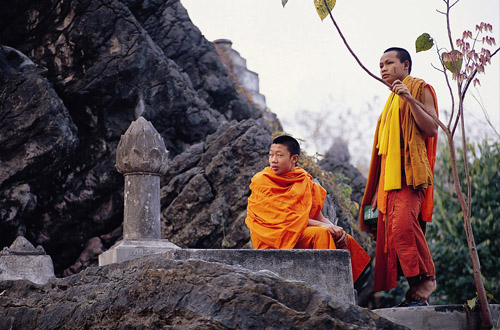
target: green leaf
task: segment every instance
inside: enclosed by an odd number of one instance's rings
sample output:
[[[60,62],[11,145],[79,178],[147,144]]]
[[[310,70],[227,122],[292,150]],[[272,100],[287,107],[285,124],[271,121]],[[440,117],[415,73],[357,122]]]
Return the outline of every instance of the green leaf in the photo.
[[[330,11],[334,8],[336,0],[326,0],[326,2],[328,6],[328,9],[325,5],[325,0],[314,0],[314,2],[317,12],[321,19],[322,20],[328,16]]]
[[[443,52],[441,55],[443,62],[445,66],[449,71],[453,73],[460,72],[460,70],[462,66],[462,59],[458,56],[462,54],[457,50],[447,53]]]
[[[286,3],[287,5],[288,0],[282,0],[282,6],[285,7]]]
[[[475,307],[477,303],[477,297],[467,300],[467,304],[470,309],[473,310]]]
[[[428,33],[424,33],[416,39],[416,51],[417,53],[421,51],[426,51],[432,48],[434,45],[433,39],[431,37]]]

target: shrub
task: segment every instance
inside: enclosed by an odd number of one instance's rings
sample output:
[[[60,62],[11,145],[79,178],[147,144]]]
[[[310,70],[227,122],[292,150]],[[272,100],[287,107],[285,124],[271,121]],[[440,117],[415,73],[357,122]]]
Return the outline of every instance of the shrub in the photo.
[[[440,150],[436,164],[435,173],[435,199],[433,225],[429,226],[427,235],[430,248],[435,262],[438,287],[435,296],[439,303],[462,303],[475,296],[475,289],[472,266],[464,230],[462,212],[455,191],[450,163],[450,157],[447,146],[440,144]],[[471,222],[480,261],[485,289],[489,292],[498,300],[500,295],[500,242],[499,238],[500,232],[500,143],[486,140],[477,145],[469,146],[468,165],[470,173],[472,191],[471,214]],[[466,184],[462,153],[460,151],[457,162],[462,187],[462,191],[466,191]]]

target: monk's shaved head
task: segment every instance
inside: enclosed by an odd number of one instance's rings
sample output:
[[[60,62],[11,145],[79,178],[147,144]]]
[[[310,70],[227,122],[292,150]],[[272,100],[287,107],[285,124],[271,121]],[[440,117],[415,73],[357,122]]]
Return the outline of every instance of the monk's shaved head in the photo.
[[[400,60],[401,63],[405,63],[403,62],[407,61],[409,62],[408,73],[409,74],[411,73],[412,65],[412,61],[411,57],[409,53],[406,49],[398,47],[393,47],[386,49],[384,52],[384,54],[391,51],[395,51],[397,53],[396,57]]]
[[[286,146],[288,151],[289,151],[291,156],[295,155],[300,156],[300,146],[298,142],[295,138],[292,137],[287,135],[277,136],[273,141],[272,144],[280,144]]]

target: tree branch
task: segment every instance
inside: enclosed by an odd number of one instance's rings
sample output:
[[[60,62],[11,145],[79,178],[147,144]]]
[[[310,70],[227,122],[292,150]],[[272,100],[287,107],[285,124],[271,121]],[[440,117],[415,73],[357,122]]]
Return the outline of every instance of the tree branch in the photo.
[[[451,98],[451,102],[452,102],[450,118],[447,126],[448,130],[452,131],[451,129],[451,125],[455,110],[455,101],[454,96],[450,82],[447,73],[446,69],[447,70],[441,57],[439,52],[439,48],[437,42],[436,43],[436,49],[438,57],[439,60],[442,66],[443,70],[441,70],[437,69],[442,72],[443,72],[447,86],[448,87]]]
[[[336,22],[326,1],[327,0],[323,0],[324,6],[328,9],[329,15],[333,23],[339,34],[345,45],[351,54],[364,71],[368,73],[369,75],[385,85],[390,88],[392,86],[371,72],[365,67],[351,48],[347,42],[344,36]]]

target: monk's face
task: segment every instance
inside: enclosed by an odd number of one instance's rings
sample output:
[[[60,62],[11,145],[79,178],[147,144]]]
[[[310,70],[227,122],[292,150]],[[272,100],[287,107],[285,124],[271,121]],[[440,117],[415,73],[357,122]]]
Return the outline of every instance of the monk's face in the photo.
[[[269,164],[273,172],[278,175],[282,175],[293,170],[294,170],[295,165],[298,160],[298,155],[291,155],[291,154],[286,146],[281,144],[272,144],[269,153]]]
[[[398,57],[396,51],[390,51],[383,54],[380,60],[380,73],[383,80],[391,85],[395,80],[403,80],[408,74],[409,63],[410,62],[406,61],[402,63]]]

